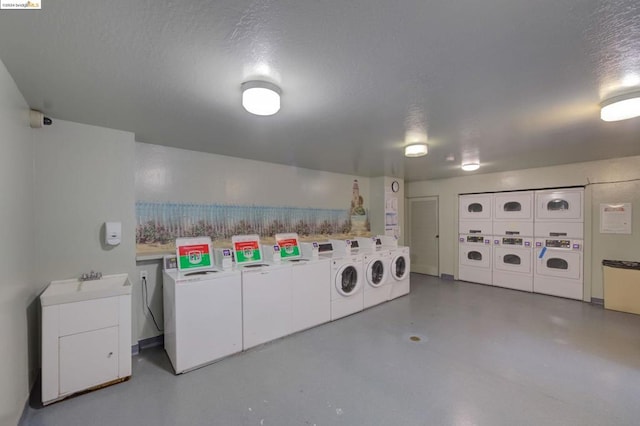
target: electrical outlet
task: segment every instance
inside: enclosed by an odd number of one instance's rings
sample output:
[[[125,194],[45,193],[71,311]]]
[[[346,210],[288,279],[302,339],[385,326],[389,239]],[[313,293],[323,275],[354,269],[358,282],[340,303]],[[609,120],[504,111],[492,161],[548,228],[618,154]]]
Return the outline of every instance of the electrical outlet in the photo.
[[[142,280],[146,280],[147,278],[147,272],[146,270],[142,270],[141,272],[140,270],[140,278],[141,282]]]

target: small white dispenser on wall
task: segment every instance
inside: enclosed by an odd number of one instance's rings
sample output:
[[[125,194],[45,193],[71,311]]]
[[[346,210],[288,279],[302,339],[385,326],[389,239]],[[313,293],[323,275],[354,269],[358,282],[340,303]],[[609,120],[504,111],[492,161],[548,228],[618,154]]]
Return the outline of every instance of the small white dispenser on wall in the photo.
[[[496,193],[494,197],[493,242],[493,274],[492,283],[496,286],[531,292],[533,291],[533,253],[534,217],[533,206],[534,195],[533,191],[519,191],[515,192]]]
[[[493,213],[494,194],[470,194],[459,196],[459,253],[458,276],[459,280],[492,285],[493,244]]]
[[[535,266],[533,292],[546,294],[575,299],[582,300],[584,289],[583,261],[584,211],[584,188],[562,188],[535,192]]]
[[[114,246],[121,244],[121,238],[122,226],[121,222],[105,222],[105,241],[107,245]]]

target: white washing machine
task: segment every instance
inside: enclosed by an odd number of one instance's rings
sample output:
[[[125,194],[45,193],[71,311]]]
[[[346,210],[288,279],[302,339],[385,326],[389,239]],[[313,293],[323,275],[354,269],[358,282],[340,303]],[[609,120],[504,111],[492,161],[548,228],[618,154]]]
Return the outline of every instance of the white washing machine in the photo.
[[[276,242],[280,248],[281,262],[290,262],[292,269],[292,286],[291,301],[292,307],[291,332],[295,332],[310,328],[330,321],[331,317],[331,305],[330,282],[331,266],[330,259],[319,255],[319,243],[310,243],[312,249],[308,256],[304,256],[302,246],[296,233],[275,234]]]
[[[507,220],[508,221],[526,221],[533,222],[534,217],[533,208],[534,191],[516,191],[514,192],[495,193],[494,198],[494,214],[493,219],[497,221]]]
[[[492,236],[488,236],[480,234],[473,234],[469,235],[463,234],[459,236],[459,263],[458,276],[459,280],[492,285],[492,271],[493,255]]]
[[[503,236],[501,237],[494,237],[493,252],[494,256],[493,261],[492,283],[496,286],[530,292],[533,292],[533,259],[534,241],[532,237],[509,236]]]
[[[389,269],[392,283],[391,284],[389,300],[391,300],[406,295],[410,293],[410,248],[405,246],[398,246],[398,248],[391,250],[390,253],[391,260]]]
[[[334,252],[331,261],[331,320],[335,320],[363,310],[363,281],[362,258],[358,255],[342,254]]]
[[[533,287],[533,292],[580,300],[583,300],[583,239],[561,239],[535,238],[535,267]]]
[[[232,243],[237,269],[241,271],[242,283],[242,303],[243,349],[247,349],[287,335],[292,333],[292,326],[291,322],[292,312],[291,296],[292,292],[292,267],[290,262],[266,262],[264,258],[258,235],[232,236]]]
[[[491,221],[493,218],[492,210],[493,202],[493,194],[471,194],[467,195],[459,195],[459,221],[467,221],[486,220]]]
[[[356,239],[363,254],[363,268],[365,276],[364,293],[364,309],[390,300],[392,286],[395,280],[391,276],[390,272],[391,264],[391,250],[382,248],[382,242],[379,237],[365,238],[360,237]]]
[[[365,309],[390,300],[391,294],[392,282],[389,281],[390,275],[389,267],[390,267],[391,256],[389,250],[371,250],[365,252],[363,258],[363,266],[365,278],[365,283],[363,291],[363,305]]]
[[[239,271],[224,271],[211,269],[211,262],[206,262],[206,256],[211,261],[210,239],[206,238],[188,239],[177,239],[178,259],[182,247],[192,247],[182,252],[189,253],[192,261],[205,260],[199,267],[164,270],[163,275],[164,335],[164,346],[176,374],[183,373],[207,364],[242,350],[242,315],[241,276]],[[208,250],[194,249],[200,245],[204,239],[204,244],[209,246]]]
[[[552,222],[583,222],[584,198],[584,188],[566,188],[562,189],[535,191],[535,222],[541,222],[545,221]]]

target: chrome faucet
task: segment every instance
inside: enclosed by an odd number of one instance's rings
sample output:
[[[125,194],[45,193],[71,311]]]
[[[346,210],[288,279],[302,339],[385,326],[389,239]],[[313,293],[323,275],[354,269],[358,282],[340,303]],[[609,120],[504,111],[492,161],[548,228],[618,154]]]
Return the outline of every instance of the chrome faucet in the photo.
[[[97,280],[102,278],[102,273],[100,272],[95,272],[91,269],[90,273],[84,273],[80,276],[79,280],[82,281]]]

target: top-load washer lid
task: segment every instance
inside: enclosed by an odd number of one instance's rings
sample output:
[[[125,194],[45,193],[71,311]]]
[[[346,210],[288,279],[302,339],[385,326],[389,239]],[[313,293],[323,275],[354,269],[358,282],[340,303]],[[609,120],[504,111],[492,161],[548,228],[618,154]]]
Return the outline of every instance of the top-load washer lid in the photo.
[[[260,239],[256,233],[251,235],[244,235],[232,236],[232,246],[235,257],[236,265],[240,266],[254,264],[263,262],[263,256],[261,248]]]
[[[275,236],[276,243],[280,246],[280,256],[282,260],[292,260],[301,258],[301,249],[299,241],[298,233],[276,233]]]
[[[176,245],[177,267],[181,273],[189,272],[204,271],[213,269],[213,253],[211,237],[195,237],[193,238],[176,238]]]

